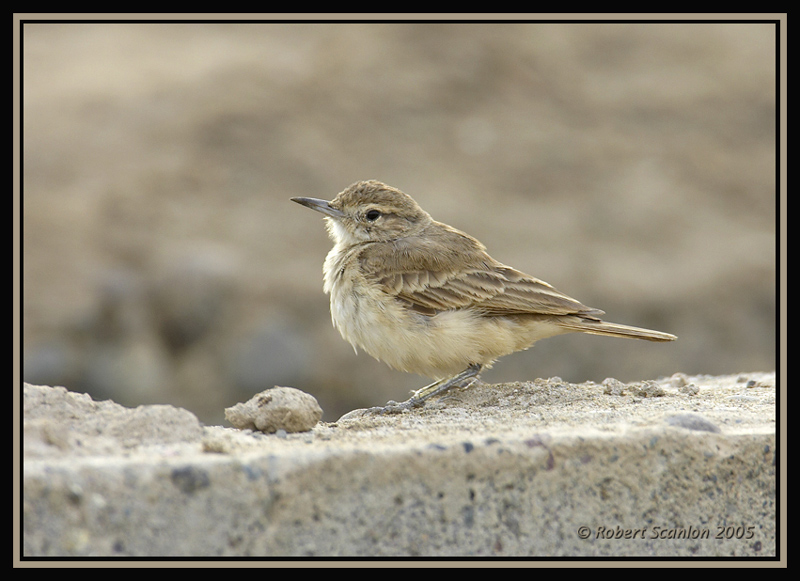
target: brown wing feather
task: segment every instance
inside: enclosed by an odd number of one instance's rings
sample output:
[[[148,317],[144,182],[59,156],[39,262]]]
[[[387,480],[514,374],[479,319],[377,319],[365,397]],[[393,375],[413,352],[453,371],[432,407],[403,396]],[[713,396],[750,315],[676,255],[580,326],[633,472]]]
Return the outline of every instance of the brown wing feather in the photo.
[[[522,314],[543,314],[556,315],[579,314],[586,316],[599,315],[603,312],[588,307],[558,291],[548,284],[502,265],[498,265],[494,268],[454,274],[442,282],[426,285],[414,284],[402,284],[395,294],[399,298],[412,304],[440,311],[470,307],[487,316],[496,316]],[[403,283],[407,277],[403,276]]]
[[[480,242],[451,228],[443,234],[453,237],[458,244],[430,245],[420,241],[399,240],[393,243],[392,252],[386,253],[387,247],[379,249],[365,248],[361,258],[363,272],[382,287],[384,291],[409,304],[410,308],[427,314],[470,307],[487,316],[526,314],[564,315],[575,314],[591,318],[603,312],[584,305],[559,291],[547,283],[497,262],[487,254]],[[455,252],[445,257],[441,256],[441,248],[460,248],[462,252]]]

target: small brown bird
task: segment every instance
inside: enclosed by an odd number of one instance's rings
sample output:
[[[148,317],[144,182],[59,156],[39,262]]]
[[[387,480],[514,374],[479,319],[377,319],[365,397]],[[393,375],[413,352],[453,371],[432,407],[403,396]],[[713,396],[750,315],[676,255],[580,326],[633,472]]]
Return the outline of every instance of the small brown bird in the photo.
[[[588,307],[560,292],[547,283],[494,260],[478,240],[450,226],[433,220],[410,196],[377,180],[356,182],[329,201],[298,197],[291,200],[324,214],[334,246],[324,262],[324,291],[329,294],[332,322],[347,341],[394,368],[438,380],[414,393],[405,403],[391,402],[375,411],[396,412],[423,404],[426,400],[455,386],[473,383],[480,371],[501,357],[531,347],[537,340],[571,332],[576,332],[663,342],[677,339],[672,334],[601,321],[603,311]]]

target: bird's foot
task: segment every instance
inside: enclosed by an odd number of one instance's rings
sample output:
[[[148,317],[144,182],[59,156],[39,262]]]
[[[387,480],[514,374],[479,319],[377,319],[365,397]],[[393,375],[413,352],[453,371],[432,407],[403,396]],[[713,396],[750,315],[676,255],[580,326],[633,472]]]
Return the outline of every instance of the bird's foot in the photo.
[[[408,400],[401,402],[389,401],[386,405],[359,410],[355,410],[344,415],[341,419],[348,419],[356,416],[373,415],[390,415],[404,413],[413,409],[424,406],[427,401],[433,397],[442,394],[455,387],[468,387],[476,381],[483,366],[474,363],[457,375],[447,379],[437,381],[414,392]]]

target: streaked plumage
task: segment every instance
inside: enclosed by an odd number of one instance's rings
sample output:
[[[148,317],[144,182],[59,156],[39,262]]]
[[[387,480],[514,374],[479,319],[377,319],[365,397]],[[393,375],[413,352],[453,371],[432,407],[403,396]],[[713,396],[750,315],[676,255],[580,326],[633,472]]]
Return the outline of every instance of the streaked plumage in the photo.
[[[450,377],[466,369],[479,369],[492,364],[499,357],[530,347],[536,340],[564,333],[576,332],[659,341],[675,340],[670,334],[600,321],[603,311],[588,307],[555,289],[547,283],[494,260],[478,240],[432,218],[408,195],[379,181],[364,181],[352,185],[329,202],[308,198],[292,198],[299,203],[325,214],[329,233],[335,244],[324,264],[324,290],[330,294],[333,323],[347,341],[393,367],[439,379]]]

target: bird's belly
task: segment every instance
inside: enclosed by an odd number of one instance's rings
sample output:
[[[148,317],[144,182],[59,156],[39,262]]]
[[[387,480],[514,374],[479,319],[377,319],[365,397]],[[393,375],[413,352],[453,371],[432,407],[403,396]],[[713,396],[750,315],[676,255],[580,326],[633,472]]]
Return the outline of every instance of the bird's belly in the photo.
[[[466,310],[445,311],[432,316],[423,315],[409,309],[389,295],[365,294],[339,287],[331,290],[331,311],[333,323],[345,340],[379,360],[396,369],[438,379],[452,376],[462,371],[472,364],[490,365],[499,357],[530,347],[543,334],[519,319],[511,317],[485,317]],[[542,336],[557,334],[547,331]]]

